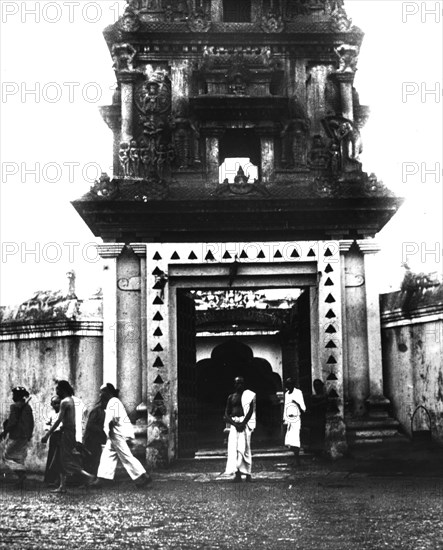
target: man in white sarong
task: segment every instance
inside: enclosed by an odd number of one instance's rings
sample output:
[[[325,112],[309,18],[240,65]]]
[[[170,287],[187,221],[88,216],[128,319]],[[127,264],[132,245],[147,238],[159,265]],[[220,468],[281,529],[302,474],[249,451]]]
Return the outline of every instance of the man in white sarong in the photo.
[[[241,475],[245,473],[247,482],[251,482],[252,453],[251,455],[251,435],[256,425],[255,404],[256,393],[244,388],[245,385],[243,377],[237,377],[234,381],[234,386],[235,392],[228,397],[225,413],[225,421],[230,424],[227,453],[228,455],[225,474],[235,474],[234,482],[241,482]]]
[[[295,387],[295,383],[292,378],[288,378],[285,382],[286,391],[285,394],[283,418],[283,422],[287,425],[285,440],[285,445],[291,448],[294,453],[295,461],[294,465],[300,466],[300,439],[301,417],[301,412],[305,412],[306,408],[302,392]]]

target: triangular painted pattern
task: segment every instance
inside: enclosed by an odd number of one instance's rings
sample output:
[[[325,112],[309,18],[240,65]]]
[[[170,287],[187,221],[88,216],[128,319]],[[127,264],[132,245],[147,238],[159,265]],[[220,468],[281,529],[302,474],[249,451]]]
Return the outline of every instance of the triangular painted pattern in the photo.
[[[155,378],[154,383],[157,384],[163,384],[164,382],[160,375],[159,375]]]
[[[153,335],[158,337],[163,335],[163,334],[160,328],[159,327],[154,331]]]
[[[152,259],[157,261],[162,259],[161,255],[160,255],[157,251],[153,257],[154,258]]]
[[[161,316],[160,312],[157,312],[153,318],[154,321],[162,321],[163,319],[162,314]]]
[[[194,251],[191,251],[190,255],[189,253],[188,259],[192,260],[196,260],[197,258],[196,253],[195,255]]]
[[[163,350],[163,348],[160,343],[157,343],[157,344],[153,349],[152,351],[157,352],[162,352]]]
[[[158,368],[163,367],[164,365],[164,364],[161,359],[161,358],[157,356],[157,357],[153,364],[153,367]]]
[[[153,302],[153,305],[163,305],[164,303],[162,299],[161,300],[160,296],[156,296],[156,297]]]

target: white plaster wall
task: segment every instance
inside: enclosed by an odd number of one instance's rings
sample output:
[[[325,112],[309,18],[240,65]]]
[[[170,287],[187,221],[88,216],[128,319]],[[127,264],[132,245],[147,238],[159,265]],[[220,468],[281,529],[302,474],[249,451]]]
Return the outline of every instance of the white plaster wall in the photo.
[[[436,441],[443,444],[443,346],[442,342],[443,330],[443,319],[425,323],[416,322],[410,325],[382,329],[385,390],[387,396],[392,402],[394,414],[401,423],[406,432],[411,434],[411,416],[418,405],[424,405],[431,415],[433,436]],[[419,414],[414,423],[414,429],[427,429],[423,415]]]
[[[59,379],[67,379],[75,389],[75,395],[82,399],[89,409],[98,401],[99,388],[102,382],[103,345],[101,336],[69,336],[62,337],[0,341],[0,363],[1,367],[0,386],[0,419],[2,423],[9,416],[9,408],[12,401],[11,387],[19,385],[26,386],[32,397],[30,403],[34,414],[35,426],[31,448],[28,454],[27,462],[28,468],[34,471],[42,471],[45,466],[48,447],[41,444],[40,440],[44,434],[50,408],[50,399],[55,393],[55,381]]]

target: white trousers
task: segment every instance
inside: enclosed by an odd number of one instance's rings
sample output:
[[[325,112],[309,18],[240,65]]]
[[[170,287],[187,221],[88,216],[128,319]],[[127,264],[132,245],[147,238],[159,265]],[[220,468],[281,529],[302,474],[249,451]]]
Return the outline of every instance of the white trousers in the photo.
[[[97,477],[110,480],[114,479],[115,472],[117,464],[117,460],[119,459],[133,481],[134,480],[147,472],[146,471],[138,459],[134,457],[127,443],[125,438],[119,435],[114,435],[112,438],[108,438],[102,453],[98,470]]]

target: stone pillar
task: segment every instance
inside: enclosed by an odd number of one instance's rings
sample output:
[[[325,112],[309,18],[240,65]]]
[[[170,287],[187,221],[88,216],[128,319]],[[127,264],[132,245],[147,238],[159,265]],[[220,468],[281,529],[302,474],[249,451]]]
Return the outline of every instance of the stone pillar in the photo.
[[[133,136],[133,116],[134,94],[134,82],[141,76],[137,73],[129,73],[119,73],[119,79],[121,86],[121,141],[129,143]]]
[[[260,136],[261,150],[261,181],[265,184],[273,180],[274,176],[274,138],[271,136]]]
[[[214,135],[206,137],[206,163],[207,179],[209,183],[219,182],[219,137]]]
[[[123,249],[124,244],[120,243],[108,243],[97,245],[97,249],[100,256],[104,259],[102,288],[103,298],[103,383],[111,383],[116,386],[117,384],[117,259]]]
[[[339,244],[340,254],[341,275],[342,309],[342,324],[344,328],[343,333],[343,386],[344,398],[345,404],[349,397],[349,373],[348,350],[347,324],[346,295],[346,263],[345,256],[349,251],[353,243],[353,240],[341,240]]]
[[[369,412],[371,416],[386,416],[388,407],[390,403],[388,399],[384,396],[381,339],[381,329],[379,299],[379,290],[376,283],[380,267],[377,263],[375,254],[380,251],[380,246],[373,240],[368,239],[356,241],[360,249],[364,256],[366,303],[368,352],[367,351],[369,380],[369,397],[367,401]]]
[[[129,413],[135,413],[136,407],[140,404],[142,396],[141,368],[141,311],[140,260],[129,245],[126,245],[117,261],[117,384],[121,391],[121,398]]]
[[[355,74],[354,72],[346,72],[342,73],[335,73],[334,75],[340,85],[341,102],[342,110],[342,116],[347,119],[353,121],[354,117],[353,94],[353,85]]]

